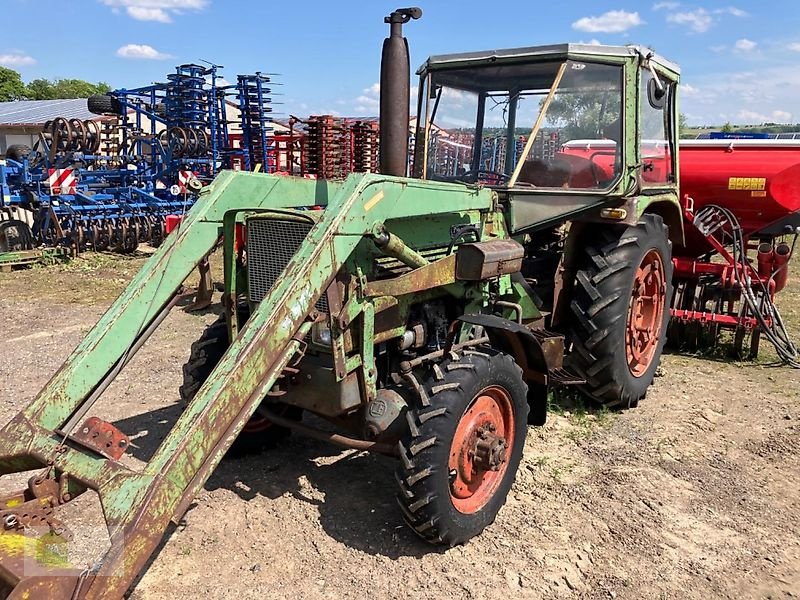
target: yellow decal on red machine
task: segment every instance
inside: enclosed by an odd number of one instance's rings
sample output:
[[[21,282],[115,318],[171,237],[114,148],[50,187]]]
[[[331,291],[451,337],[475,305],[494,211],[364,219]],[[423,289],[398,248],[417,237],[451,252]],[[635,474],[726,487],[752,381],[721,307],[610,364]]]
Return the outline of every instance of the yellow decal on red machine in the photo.
[[[766,178],[752,177],[729,177],[728,190],[747,191],[761,191],[765,190],[766,184]]]

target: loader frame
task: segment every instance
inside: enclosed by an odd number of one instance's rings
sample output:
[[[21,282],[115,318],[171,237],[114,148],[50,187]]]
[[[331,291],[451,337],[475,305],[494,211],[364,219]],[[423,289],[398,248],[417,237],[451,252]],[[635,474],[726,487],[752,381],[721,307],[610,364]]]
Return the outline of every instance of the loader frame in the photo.
[[[431,214],[448,215],[465,224],[477,217],[487,239],[503,236],[504,228],[493,221],[496,195],[488,189],[465,189],[463,185],[427,182],[375,175],[352,175],[344,182],[317,181],[256,174],[223,172],[207,190],[178,229],[155,254],[32,403],[0,430],[0,475],[43,468],[36,485],[0,500],[6,531],[0,535],[0,547],[6,550],[0,561],[0,575],[14,591],[10,597],[78,591],[83,598],[121,597],[157,546],[170,522],[178,522],[197,493],[306,337],[318,316],[312,307],[363,240],[383,231],[387,219],[430,218]],[[255,310],[216,369],[141,471],[136,473],[72,432],[97,398],[95,392],[131,358],[134,349],[169,308],[182,282],[217,242],[223,231],[232,232],[237,211],[290,210],[316,205],[326,208],[280,281]],[[31,539],[24,533],[22,512],[32,513],[31,506],[44,507],[42,525],[56,522],[49,517],[57,506],[74,498],[88,488],[98,492],[112,546],[97,564],[87,569],[33,565],[26,549]],[[344,306],[337,326],[343,329],[358,321],[360,340],[372,340],[375,314],[396,297],[456,281],[446,265],[433,266],[405,279],[372,284],[355,282],[362,292]],[[371,343],[365,343],[340,366],[339,378],[357,370],[368,390],[375,390],[375,371],[370,367]]]

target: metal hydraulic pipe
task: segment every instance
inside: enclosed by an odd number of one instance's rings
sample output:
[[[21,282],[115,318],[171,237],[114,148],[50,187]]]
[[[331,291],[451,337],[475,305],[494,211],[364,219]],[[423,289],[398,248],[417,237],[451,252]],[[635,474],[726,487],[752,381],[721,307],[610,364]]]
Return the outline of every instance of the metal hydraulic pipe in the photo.
[[[774,260],[773,264],[774,272],[773,276],[775,283],[775,292],[779,292],[787,285],[789,271],[788,268],[788,263],[791,256],[791,247],[785,242],[781,242],[776,247],[774,253]]]
[[[384,19],[390,26],[390,35],[384,40],[381,61],[380,88],[380,169],[382,174],[405,177],[408,157],[410,89],[410,61],[407,39],[403,37],[402,26],[412,19],[419,19],[422,14],[421,8],[405,8],[396,10]]]
[[[290,429],[312,438],[332,443],[347,448],[365,451],[375,452],[392,456],[397,456],[398,451],[395,445],[356,439],[310,427],[296,421],[282,417],[262,406],[257,409],[258,414],[268,419],[276,425]]]
[[[384,231],[375,237],[375,243],[385,255],[395,258],[411,268],[418,268],[429,264],[428,260],[405,244],[400,238],[387,231]]]

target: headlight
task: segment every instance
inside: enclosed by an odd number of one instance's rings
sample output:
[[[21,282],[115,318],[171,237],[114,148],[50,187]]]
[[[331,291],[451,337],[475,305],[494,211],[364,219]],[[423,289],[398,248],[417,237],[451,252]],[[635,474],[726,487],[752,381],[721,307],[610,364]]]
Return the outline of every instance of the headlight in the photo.
[[[331,333],[329,326],[326,322],[320,322],[313,325],[312,330],[312,342],[319,345],[326,346],[331,346],[332,342]]]

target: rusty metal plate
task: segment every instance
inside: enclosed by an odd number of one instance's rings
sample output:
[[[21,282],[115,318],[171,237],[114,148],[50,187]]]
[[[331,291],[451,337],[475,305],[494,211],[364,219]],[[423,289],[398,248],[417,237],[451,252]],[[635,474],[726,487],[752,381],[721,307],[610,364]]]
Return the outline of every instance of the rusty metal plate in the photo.
[[[117,461],[125,452],[129,445],[129,438],[115,426],[97,417],[91,417],[69,438],[109,458]]]

